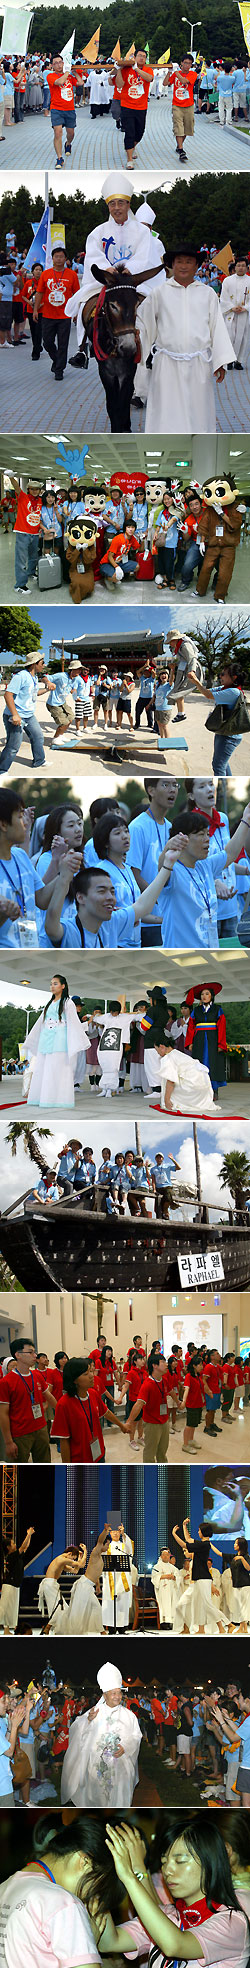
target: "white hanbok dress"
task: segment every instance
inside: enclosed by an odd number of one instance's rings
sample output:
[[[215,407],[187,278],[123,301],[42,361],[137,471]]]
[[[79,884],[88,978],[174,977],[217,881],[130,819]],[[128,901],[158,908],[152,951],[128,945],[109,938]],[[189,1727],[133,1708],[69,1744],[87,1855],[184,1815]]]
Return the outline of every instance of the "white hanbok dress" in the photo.
[[[72,1000],[67,998],[60,1021],[59,1016],[59,1001],[53,999],[46,1012],[45,1017],[42,1013],[32,1029],[26,1042],[25,1051],[32,1068],[27,1104],[49,1109],[74,1107],[74,1078],[77,1056],[82,1049],[82,1027]]]
[[[20,1593],[20,1586],[14,1586],[11,1582],[6,1580],[2,1585],[0,1596],[0,1629],[4,1628],[8,1628],[15,1631],[18,1624]]]
[[[153,365],[149,374],[145,430],[156,433],[216,432],[216,406],[212,373],[234,361],[234,352],[218,299],[208,285],[195,282],[184,288],[172,276],[159,289],[159,293],[151,292],[137,310],[137,325],[140,331],[143,366],[154,348]],[[138,364],[136,382],[140,394],[140,365]]]
[[[210,1115],[214,1109],[214,1096],[208,1068],[203,1066],[200,1061],[193,1060],[189,1053],[183,1053],[175,1048],[162,1057],[155,1051],[155,1084],[160,1075],[161,1091],[161,1108],[165,1111],[165,1089],[168,1082],[172,1085],[170,1104],[171,1111],[187,1114],[199,1114]],[[221,1111],[216,1104],[216,1114]],[[144,1057],[147,1061],[147,1050]]]
[[[61,1789],[61,1804],[72,1802],[81,1809],[85,1804],[105,1808],[131,1806],[135,1787],[138,1781],[138,1760],[141,1738],[141,1733],[137,1719],[131,1711],[119,1704],[111,1710],[102,1696],[94,1712],[94,1720],[89,1721],[91,1711],[76,1719],[69,1731],[69,1744],[63,1763]],[[119,1747],[123,1748],[124,1754],[118,1758],[117,1753]]]
[[[233,346],[234,356],[244,367],[248,365],[250,360],[250,279],[245,272],[244,277],[236,274],[227,277],[223,283],[221,294],[221,307],[223,315]],[[235,311],[237,307],[242,307],[244,311],[238,315]]]
[[[181,1596],[180,1603],[185,1615],[185,1623],[189,1631],[198,1631],[200,1627],[204,1627],[207,1634],[215,1635],[219,1632],[218,1620],[224,1624],[226,1630],[227,1620],[223,1616],[221,1608],[221,1575],[218,1569],[213,1566],[212,1575],[192,1581],[185,1592]],[[212,1585],[219,1594],[218,1598],[212,1594]]]
[[[126,1585],[124,1585],[123,1575],[121,1571],[111,1572],[103,1572],[102,1579],[102,1617],[103,1627],[114,1628],[114,1579],[116,1590],[116,1627],[120,1629],[128,1627],[133,1594],[132,1573],[133,1545],[129,1537],[126,1533],[122,1541],[110,1540],[109,1554],[114,1556],[123,1552],[128,1555],[131,1561],[130,1572],[125,1572]]]
[[[173,1627],[175,1632],[175,1616],[177,1596],[180,1580],[180,1571],[178,1567],[170,1566],[169,1561],[164,1563],[161,1556],[152,1570],[151,1577],[154,1588],[155,1594],[160,1616],[160,1624],[164,1623]]]

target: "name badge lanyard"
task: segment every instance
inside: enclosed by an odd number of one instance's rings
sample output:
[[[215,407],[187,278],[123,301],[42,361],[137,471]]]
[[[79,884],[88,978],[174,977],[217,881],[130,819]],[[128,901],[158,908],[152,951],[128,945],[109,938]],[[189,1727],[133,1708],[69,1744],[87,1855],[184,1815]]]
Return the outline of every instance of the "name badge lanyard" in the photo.
[[[35,1395],[34,1380],[32,1372],[31,1373],[32,1392],[26,1381],[25,1382],[26,1390],[29,1396],[34,1416],[39,1415],[39,1417],[42,1413],[41,1405],[35,1401]],[[16,1367],[15,1371],[18,1377],[23,1381],[23,1377],[20,1372]]]
[[[10,886],[13,891],[15,898],[21,901],[23,915],[26,915],[26,905],[24,892],[20,870],[18,870],[18,876],[19,886],[18,888],[12,877],[8,872],[8,878]],[[0,860],[0,868],[3,868],[5,874],[6,863],[2,860]]]

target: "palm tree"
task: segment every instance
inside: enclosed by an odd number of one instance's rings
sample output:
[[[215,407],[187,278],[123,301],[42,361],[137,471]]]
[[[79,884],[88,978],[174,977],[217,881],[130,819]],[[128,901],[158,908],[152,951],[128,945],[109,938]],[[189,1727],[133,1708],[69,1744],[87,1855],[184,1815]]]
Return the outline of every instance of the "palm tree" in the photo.
[[[47,1167],[47,1161],[43,1155],[39,1146],[39,1142],[36,1136],[40,1139],[51,1139],[51,1132],[50,1128],[40,1127],[36,1130],[36,1135],[33,1129],[28,1123],[14,1122],[9,1127],[6,1138],[7,1142],[11,1145],[11,1151],[12,1157],[16,1157],[18,1143],[21,1141],[24,1148],[24,1152],[28,1155],[31,1161],[37,1165],[41,1173],[46,1173]]]
[[[237,1212],[244,1210],[246,1198],[250,1190],[250,1164],[245,1152],[234,1150],[225,1155],[224,1160],[221,1167],[219,1179],[222,1187],[229,1186],[235,1204],[235,1208]]]
[[[12,1158],[16,1157],[18,1144],[21,1141],[25,1153],[34,1164],[38,1167],[40,1174],[46,1174],[48,1165],[47,1160],[43,1155],[39,1145],[39,1141],[36,1137],[40,1139],[51,1139],[51,1132],[50,1128],[42,1127],[37,1128],[35,1133],[33,1129],[28,1123],[14,1122],[9,1127],[6,1137],[6,1141],[11,1147]],[[2,1215],[7,1216],[24,1202],[29,1191],[27,1190],[18,1197],[14,1205],[12,1204],[8,1209],[3,1211]]]

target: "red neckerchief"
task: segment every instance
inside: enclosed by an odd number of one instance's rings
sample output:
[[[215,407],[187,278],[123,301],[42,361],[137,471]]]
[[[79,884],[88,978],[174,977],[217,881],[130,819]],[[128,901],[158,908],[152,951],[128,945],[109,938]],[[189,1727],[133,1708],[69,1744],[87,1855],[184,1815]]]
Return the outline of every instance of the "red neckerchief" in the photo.
[[[209,822],[208,816],[204,814],[205,819],[206,818],[209,829],[209,833],[210,839],[221,824],[221,816],[218,810],[213,806],[211,817]],[[193,810],[203,816],[204,810],[200,806],[196,806]]]
[[[185,1901],[179,1899],[174,1901],[181,1918],[182,1926],[184,1929],[201,1924],[212,1917],[212,1915],[218,1911],[218,1904],[214,1903],[209,1909],[205,1897],[204,1899],[187,1907]]]

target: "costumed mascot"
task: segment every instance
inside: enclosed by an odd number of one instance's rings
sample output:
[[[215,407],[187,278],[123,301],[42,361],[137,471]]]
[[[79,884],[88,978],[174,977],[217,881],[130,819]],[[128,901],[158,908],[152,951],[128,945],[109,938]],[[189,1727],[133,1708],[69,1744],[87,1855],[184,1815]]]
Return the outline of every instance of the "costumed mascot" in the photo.
[[[203,562],[197,583],[197,594],[203,596],[207,592],[211,571],[215,576],[213,590],[215,601],[224,600],[227,594],[234,568],[236,548],[240,541],[242,523],[246,509],[238,491],[234,477],[231,473],[207,480],[201,489],[204,503],[196,540],[200,541],[203,554]]]
[[[69,584],[71,597],[74,603],[79,604],[91,594],[94,588],[97,539],[99,529],[96,521],[83,515],[68,522],[66,533],[67,544],[66,551],[66,557],[69,567]]]
[[[218,1088],[226,1085],[226,1022],[224,1013],[220,1007],[215,1005],[215,998],[222,989],[220,983],[208,985],[196,985],[188,991],[185,1002],[190,1009],[190,1013],[185,1042],[185,1050],[190,1051],[192,1057],[208,1068],[215,1098],[218,1094]]]

